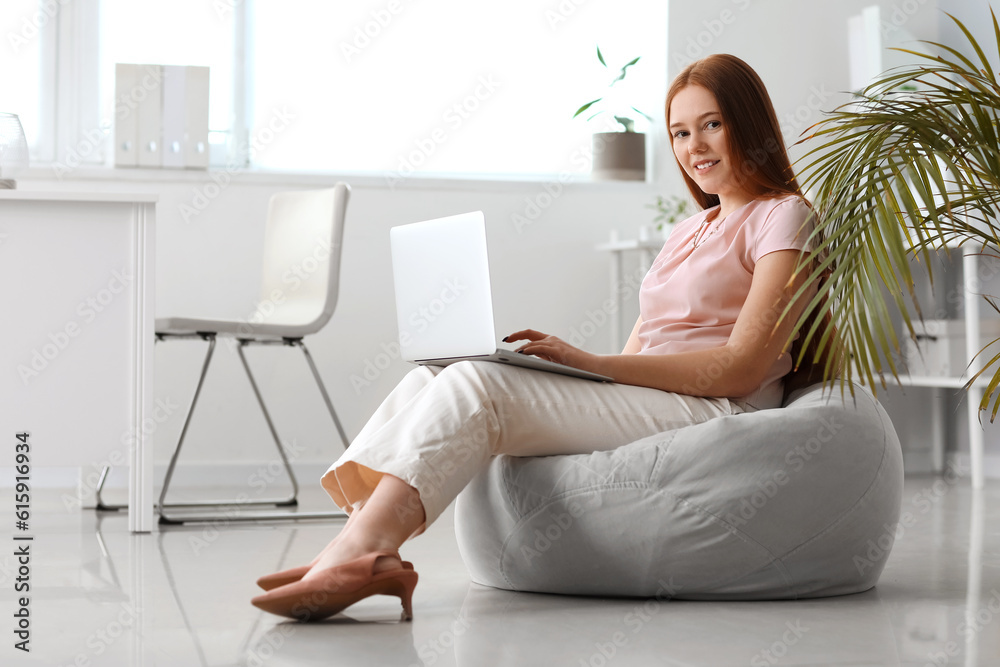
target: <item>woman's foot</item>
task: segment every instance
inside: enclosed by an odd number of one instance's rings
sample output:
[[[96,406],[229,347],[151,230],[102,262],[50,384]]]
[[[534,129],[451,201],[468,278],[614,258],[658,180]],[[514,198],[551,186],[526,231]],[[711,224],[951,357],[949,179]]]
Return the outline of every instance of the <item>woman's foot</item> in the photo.
[[[328,543],[318,555],[314,557],[308,565],[295,567],[265,575],[257,579],[257,585],[263,589],[268,590],[300,580],[321,561],[326,554],[335,550],[343,532],[340,533]],[[379,571],[386,569],[396,569],[395,567],[387,566],[384,559],[379,559],[377,566]],[[404,560],[400,562],[404,569],[414,570],[413,563]],[[344,551],[341,555],[348,552]]]
[[[348,562],[370,553],[381,550],[391,550],[397,555],[393,557],[381,556],[375,562],[373,568],[375,573],[391,570],[405,569],[398,555],[398,545],[380,541],[364,540],[357,540],[342,534],[328,545],[314,560],[308,572],[303,576],[304,580],[319,576],[326,570]]]
[[[256,582],[258,586],[266,591],[301,580],[308,571],[312,568],[312,564],[309,565],[296,567],[278,572],[262,576]],[[410,561],[402,560],[402,565],[404,569],[413,570],[414,566]],[[319,556],[317,556],[313,563],[318,562]]]
[[[386,594],[401,597],[405,618],[412,618],[411,597],[419,576],[416,572],[403,566],[398,550],[399,546],[426,521],[425,511],[413,512],[401,517],[399,511],[401,507],[420,507],[419,492],[400,478],[385,473],[364,505],[363,511],[358,507],[340,533],[319,556],[315,563],[300,580],[273,589],[253,599],[253,604],[269,612],[291,617],[299,617],[298,612],[307,611],[302,620],[325,618],[363,598],[376,594]]]

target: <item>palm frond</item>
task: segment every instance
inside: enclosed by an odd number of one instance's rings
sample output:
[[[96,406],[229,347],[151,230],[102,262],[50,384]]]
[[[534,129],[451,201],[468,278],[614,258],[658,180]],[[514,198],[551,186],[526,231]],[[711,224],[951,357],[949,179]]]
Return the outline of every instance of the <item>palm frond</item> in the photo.
[[[815,194],[812,242],[818,262],[807,265],[805,256],[797,270],[810,272],[811,280],[824,279],[824,289],[807,306],[796,327],[806,344],[815,339],[821,352],[839,347],[840,357],[851,360],[839,373],[850,381],[854,376],[873,389],[877,379],[884,388],[886,373],[898,379],[897,360],[901,351],[901,335],[915,336],[913,319],[924,319],[910,263],[922,264],[933,283],[932,253],[950,246],[971,244],[980,251],[1000,247],[1000,230],[996,218],[1000,197],[1000,86],[987,56],[966,26],[949,14],[969,43],[967,51],[927,41],[936,52],[900,49],[917,58],[919,64],[887,71],[849,102],[827,113],[825,118],[804,133],[809,150],[797,163],[804,189]],[[995,397],[991,421],[1000,410],[1000,373],[997,369],[979,407],[985,411]],[[823,377],[830,382],[838,369],[827,363]],[[994,35],[1000,51],[1000,24],[993,14]],[[971,377],[978,378],[998,357],[993,358]],[[823,314],[828,314],[832,327],[818,325]],[[897,318],[904,332],[897,331]]]

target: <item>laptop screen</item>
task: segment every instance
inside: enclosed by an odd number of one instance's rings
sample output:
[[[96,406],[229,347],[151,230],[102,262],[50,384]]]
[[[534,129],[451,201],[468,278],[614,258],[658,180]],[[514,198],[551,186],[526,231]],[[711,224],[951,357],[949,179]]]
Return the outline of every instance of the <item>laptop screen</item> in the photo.
[[[484,214],[479,211],[393,227],[389,232],[400,349],[402,360],[416,361],[491,354],[497,350],[494,324]]]

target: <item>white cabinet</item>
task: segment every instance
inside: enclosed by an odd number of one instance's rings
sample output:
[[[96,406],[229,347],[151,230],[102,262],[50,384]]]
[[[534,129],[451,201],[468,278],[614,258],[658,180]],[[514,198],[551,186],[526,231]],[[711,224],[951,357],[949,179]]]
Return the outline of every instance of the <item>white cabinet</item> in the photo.
[[[149,532],[153,526],[152,465],[154,298],[155,195],[79,194],[0,190],[0,279],[5,287],[0,293],[0,347],[3,357],[0,385],[0,436],[10,443],[18,432],[29,431],[33,445],[31,464],[37,479],[40,467],[82,469],[81,492],[92,491],[103,461],[130,465],[129,526],[133,532]],[[6,460],[0,466],[13,466],[13,445]]]
[[[982,330],[980,308],[982,297],[982,287],[980,277],[980,257],[971,245],[960,250],[963,254],[963,288],[960,292],[963,298],[967,363],[972,362],[972,357],[990,341],[981,335]],[[984,433],[979,416],[979,405],[993,373],[986,371],[965,394],[966,416],[968,423],[972,484],[973,488],[982,488],[984,479],[983,468]],[[950,388],[963,388],[969,380],[969,374],[957,375],[900,375],[900,382],[903,386]],[[933,405],[933,431],[935,467],[940,470],[944,464],[944,403],[937,399]],[[980,358],[970,367],[973,372],[983,364],[984,359]]]

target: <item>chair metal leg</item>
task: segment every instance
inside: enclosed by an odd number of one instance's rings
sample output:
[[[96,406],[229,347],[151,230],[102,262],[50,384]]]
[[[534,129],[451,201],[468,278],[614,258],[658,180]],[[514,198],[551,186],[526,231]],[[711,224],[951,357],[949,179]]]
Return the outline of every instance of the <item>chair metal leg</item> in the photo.
[[[350,443],[343,428],[319,374],[311,355],[304,343],[301,339],[297,339],[294,344],[298,345],[302,350],[310,367],[335,426],[345,446],[345,450],[349,447]]]
[[[187,412],[177,445],[169,463],[163,487],[157,503],[161,513],[164,507],[165,499],[180,452],[198,399],[213,355],[216,342],[216,336],[212,334],[207,337],[209,344],[200,375],[192,400]]]
[[[240,339],[236,349],[251,385],[293,488],[289,497],[262,499],[250,501],[241,499],[221,500],[202,500],[166,503],[166,497],[181,449],[213,355],[216,342],[216,333],[203,332],[198,334],[178,336],[158,335],[157,340],[163,340],[167,337],[186,338],[199,337],[209,342],[199,379],[181,431],[179,439],[169,464],[157,506],[160,524],[179,524],[200,522],[320,519],[347,519],[347,514],[341,511],[327,512],[260,512],[244,513],[240,509],[249,506],[297,506],[298,483],[274,425],[242,349],[246,345],[251,343],[297,345],[302,349],[339,434],[347,448],[348,440],[312,359],[301,339],[286,339],[282,341],[259,341]],[[97,511],[112,511],[127,509],[127,505],[114,505],[103,502],[102,491],[111,467],[105,466],[98,481],[96,491]],[[225,507],[228,511],[220,514],[202,512],[182,515],[171,515],[163,510],[167,508],[216,508]]]
[[[203,339],[209,341],[200,376],[180,434],[178,443],[169,464],[163,488],[159,497],[158,506],[162,512],[164,501],[188,427],[213,355],[216,342],[216,337],[214,333],[202,333],[197,336]],[[107,475],[110,471],[110,466],[105,466],[99,479],[96,492],[97,504],[97,510],[116,510],[126,508],[128,505],[109,505],[104,503],[101,494]],[[165,339],[162,335],[157,335],[156,340],[160,341]]]
[[[109,465],[105,465],[101,473],[95,489],[95,496],[96,500],[95,511],[117,511],[129,508],[127,504],[108,504],[103,501],[102,494],[103,487],[110,472],[112,467]]]
[[[297,505],[298,483],[270,416],[251,370],[243,352],[246,341],[241,340],[236,349],[268,426],[269,430],[285,469],[291,481],[293,489],[292,494],[283,502],[273,503],[280,505]]]
[[[240,508],[259,505],[294,506],[298,504],[297,497],[299,489],[298,483],[274,425],[243,351],[245,345],[261,341],[239,339],[236,349],[269,429],[278,452],[293,487],[292,493],[286,498],[249,501],[239,499],[235,500],[205,502],[199,501],[165,505],[163,501],[174,463],[180,448],[180,442],[171,462],[160,504],[160,524],[175,524],[224,521],[295,520],[325,518],[347,519],[347,514],[341,511],[329,512],[263,512],[243,513]],[[200,512],[196,514],[170,515],[163,511],[165,507],[223,507],[229,508],[230,512],[211,514]],[[341,437],[348,442],[324,387],[320,381],[320,388]],[[307,358],[315,378],[320,379],[311,359],[306,351]],[[207,360],[195,396],[196,401],[207,367]],[[285,344],[301,344],[301,339],[285,340]],[[194,402],[187,418],[193,410]]]

